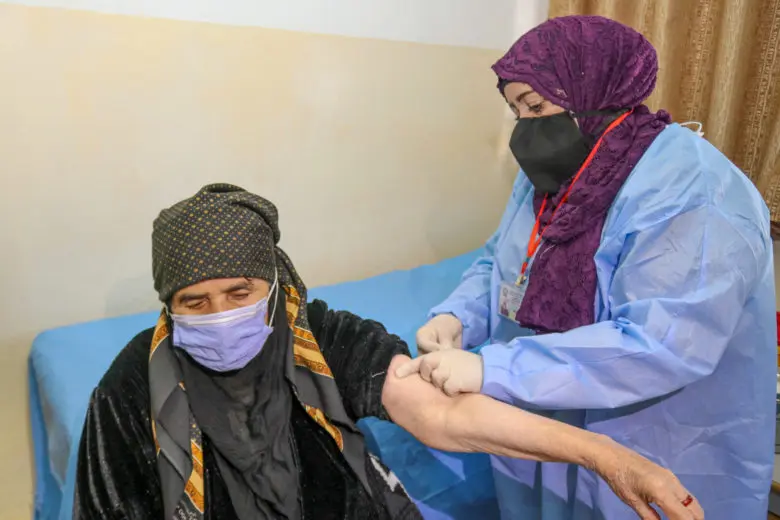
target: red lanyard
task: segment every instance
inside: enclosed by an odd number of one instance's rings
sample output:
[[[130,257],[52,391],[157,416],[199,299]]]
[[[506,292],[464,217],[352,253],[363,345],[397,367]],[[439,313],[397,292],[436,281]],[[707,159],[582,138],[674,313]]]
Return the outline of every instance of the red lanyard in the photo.
[[[575,184],[585,169],[589,166],[602,143],[604,137],[625,120],[633,111],[633,109],[614,120],[602,134],[578,171],[558,204],[554,209],[549,222],[540,231],[541,217],[543,215],[548,199],[548,195],[545,195],[535,221],[528,244],[526,258],[522,265],[519,276],[516,281],[516,285],[521,285],[527,281],[526,273],[531,260],[536,253],[542,241],[544,233],[552,222],[559,208],[565,204]]]

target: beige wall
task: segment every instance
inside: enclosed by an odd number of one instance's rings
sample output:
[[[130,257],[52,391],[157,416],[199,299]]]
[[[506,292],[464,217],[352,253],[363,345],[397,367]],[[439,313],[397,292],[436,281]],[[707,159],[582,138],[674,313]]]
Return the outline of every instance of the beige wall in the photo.
[[[28,518],[31,499],[31,473],[25,363],[31,340],[42,329],[107,316],[153,309],[156,305],[150,275],[150,223],[161,208],[196,191],[204,183],[219,181],[238,183],[275,201],[281,210],[282,243],[310,285],[336,282],[430,262],[477,247],[492,231],[503,208],[516,167],[505,150],[509,121],[496,93],[489,65],[501,54],[499,50],[359,38],[0,4],[0,167],[4,186],[0,193],[0,402],[3,412],[0,448],[0,518]]]

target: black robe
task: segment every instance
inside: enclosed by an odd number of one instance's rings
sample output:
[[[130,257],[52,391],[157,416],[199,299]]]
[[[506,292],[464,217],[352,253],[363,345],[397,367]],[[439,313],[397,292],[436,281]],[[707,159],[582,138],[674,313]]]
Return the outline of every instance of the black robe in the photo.
[[[162,494],[151,427],[148,364],[153,329],[148,329],[137,336],[121,351],[92,394],[79,448],[73,520],[111,519],[134,520],[163,519]],[[403,490],[386,477],[386,468],[365,457],[366,469],[373,496],[369,495],[347,464],[333,439],[313,421],[296,401],[290,418],[296,447],[304,520],[362,520],[421,519],[420,514]],[[389,419],[381,403],[381,392],[392,357],[399,354],[409,355],[407,345],[398,337],[390,334],[377,322],[362,319],[350,313],[329,311],[324,302],[316,300],[306,307],[312,331],[333,374],[348,414],[353,421],[370,416]],[[205,492],[205,520],[237,520],[236,515],[205,434],[203,440]]]

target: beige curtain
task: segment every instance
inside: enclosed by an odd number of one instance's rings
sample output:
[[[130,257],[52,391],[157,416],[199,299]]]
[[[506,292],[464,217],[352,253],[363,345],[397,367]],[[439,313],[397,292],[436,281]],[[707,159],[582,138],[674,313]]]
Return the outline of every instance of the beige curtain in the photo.
[[[677,122],[699,121],[704,124],[705,138],[721,150],[751,178],[761,192],[770,208],[774,234],[780,236],[780,183],[780,0],[550,0],[550,17],[574,14],[592,14],[606,16],[631,26],[645,35],[657,47],[660,63],[659,83],[648,104],[655,109],[666,108]]]

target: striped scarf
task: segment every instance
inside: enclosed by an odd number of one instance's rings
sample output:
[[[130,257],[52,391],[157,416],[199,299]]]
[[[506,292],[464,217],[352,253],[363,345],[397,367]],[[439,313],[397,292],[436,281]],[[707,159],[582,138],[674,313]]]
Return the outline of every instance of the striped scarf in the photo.
[[[167,317],[164,311],[158,320],[150,348],[149,374],[150,378],[152,427],[162,488],[165,519],[199,520],[204,518],[204,484],[202,435],[189,406],[177,359],[172,349]],[[364,462],[365,453],[363,438],[346,413],[333,376],[308,325],[305,302],[293,284],[282,285],[285,295],[287,317],[292,333],[294,395],[318,425],[330,435],[365,488],[370,493]]]

